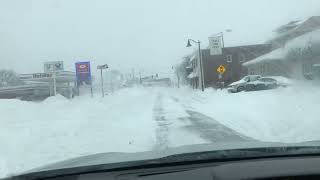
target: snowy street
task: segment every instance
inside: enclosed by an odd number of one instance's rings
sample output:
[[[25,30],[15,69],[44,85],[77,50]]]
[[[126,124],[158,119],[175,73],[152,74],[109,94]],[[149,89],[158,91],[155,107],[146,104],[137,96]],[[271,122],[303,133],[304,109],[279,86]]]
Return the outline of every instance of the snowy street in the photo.
[[[320,136],[318,132],[320,103],[318,100],[320,96],[319,91],[315,91],[317,87],[305,89],[293,87],[287,88],[281,88],[270,91],[247,92],[231,94],[224,91],[209,89],[203,92],[185,88],[152,88],[134,87],[120,90],[103,98],[96,94],[93,99],[88,95],[69,100],[61,96],[51,97],[42,102],[27,102],[14,99],[10,100],[0,100],[1,119],[0,124],[0,177],[19,172],[54,162],[84,155],[106,152],[133,152],[164,149],[170,147],[175,147],[183,145],[222,142],[245,141],[252,140],[274,142],[297,142],[319,140]]]

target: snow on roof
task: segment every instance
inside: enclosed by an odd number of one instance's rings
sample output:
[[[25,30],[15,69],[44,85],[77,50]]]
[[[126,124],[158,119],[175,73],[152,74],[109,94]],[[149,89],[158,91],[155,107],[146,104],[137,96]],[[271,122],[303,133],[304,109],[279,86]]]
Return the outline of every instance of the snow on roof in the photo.
[[[254,64],[256,64],[262,62],[276,60],[284,60],[289,51],[293,48],[305,48],[309,46],[311,46],[317,43],[320,43],[320,29],[313,31],[298,37],[286,43],[285,47],[279,48],[264,55],[258,57],[250,61],[243,63],[244,66],[248,66]]]
[[[274,30],[275,33],[273,39],[271,39],[271,41],[275,40],[280,39],[291,34],[291,35],[300,32],[309,32],[313,30],[315,28],[320,26],[320,16],[313,16],[304,19],[288,22],[290,23],[281,26]]]
[[[198,77],[196,73],[194,72],[193,72],[189,74],[188,77],[190,79],[197,77]]]
[[[247,62],[243,63],[244,66],[246,66],[250,65],[255,64],[269,60],[276,60],[283,59],[285,57],[285,53],[286,53],[284,49],[282,48],[278,48],[280,49],[277,49],[271,52],[261,56],[257,57],[257,58]]]

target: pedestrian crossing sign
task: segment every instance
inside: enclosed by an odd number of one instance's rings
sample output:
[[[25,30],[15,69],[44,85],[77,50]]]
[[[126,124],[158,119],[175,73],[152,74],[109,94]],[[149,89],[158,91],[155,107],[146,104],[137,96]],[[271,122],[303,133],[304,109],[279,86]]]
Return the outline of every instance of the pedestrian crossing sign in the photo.
[[[221,74],[223,74],[226,70],[226,68],[222,65],[221,65],[217,68],[217,72]]]

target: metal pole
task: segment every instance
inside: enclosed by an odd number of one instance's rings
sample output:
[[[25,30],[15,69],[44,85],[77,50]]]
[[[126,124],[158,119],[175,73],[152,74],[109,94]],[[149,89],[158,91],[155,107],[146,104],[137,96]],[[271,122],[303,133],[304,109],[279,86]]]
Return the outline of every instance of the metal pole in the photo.
[[[198,43],[199,56],[200,66],[201,80],[201,88],[203,92],[204,90],[204,79],[203,66],[202,57],[201,50],[200,41],[196,42]]]
[[[179,74],[177,74],[178,82],[178,88],[180,88],[180,78]]]
[[[100,69],[101,73],[101,85],[102,97],[104,97],[104,90],[103,77],[102,68]]]
[[[91,88],[91,98],[93,98],[93,88],[92,77],[90,77],[90,82],[91,86],[90,90]]]
[[[56,74],[54,71],[53,76],[53,89],[54,93],[53,91],[54,94],[52,95],[56,96],[57,92],[56,78]]]
[[[223,32],[221,32],[222,42],[222,47],[224,48],[225,47],[224,42],[224,36]]]

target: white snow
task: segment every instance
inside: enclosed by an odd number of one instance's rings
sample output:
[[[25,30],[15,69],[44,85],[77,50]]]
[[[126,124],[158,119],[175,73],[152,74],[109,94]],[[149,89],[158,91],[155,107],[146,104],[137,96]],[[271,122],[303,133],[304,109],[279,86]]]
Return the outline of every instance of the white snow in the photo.
[[[154,109],[157,105],[161,106],[161,115],[166,119],[168,126],[167,132],[168,146],[173,147],[190,144],[209,143],[197,134],[188,131],[184,126],[191,125],[190,121],[180,119],[187,116],[186,110],[196,111],[203,114],[240,133],[261,141],[288,142],[298,142],[320,139],[319,127],[320,123],[319,115],[320,103],[320,96],[319,87],[304,84],[304,86],[293,86],[266,91],[244,92],[234,94],[219,90],[208,89],[204,92],[187,88],[133,88],[123,89],[107,96],[103,100],[98,94],[93,98],[87,95],[71,100],[66,99],[61,96],[52,97],[42,102],[28,102],[17,100],[0,100],[0,111],[1,115],[0,126],[0,177],[13,173],[17,173],[50,163],[78,156],[104,152],[134,152],[152,150],[157,143],[158,124],[154,119]]]
[[[298,142],[316,140],[320,140],[320,134],[319,130],[320,122],[319,116],[320,100],[320,96],[319,87],[314,87],[310,85],[307,89],[300,86],[291,86],[287,88],[279,88],[274,90],[234,93],[228,93],[224,91],[207,90],[203,93],[199,92],[187,96],[191,98],[181,98],[188,104],[194,108],[195,110],[213,118],[224,125],[237,131],[238,132],[261,141],[282,142]],[[179,94],[183,97],[190,93],[188,89],[186,92]],[[303,86],[309,86],[305,84]],[[196,101],[191,99],[197,99]]]
[[[18,172],[57,161],[88,154],[107,152],[132,152],[143,151],[151,149],[154,144],[155,139],[154,134],[155,123],[152,119],[152,111],[155,95],[147,89],[127,89],[102,99],[98,95],[92,99],[88,96],[77,99],[71,100],[66,99],[62,96],[52,97],[40,103],[27,102],[16,100],[0,100],[0,111],[1,115],[0,128],[0,176],[4,176],[8,173]]]
[[[197,77],[198,77],[196,73],[194,72],[193,72],[189,74],[188,77],[190,79]]]

